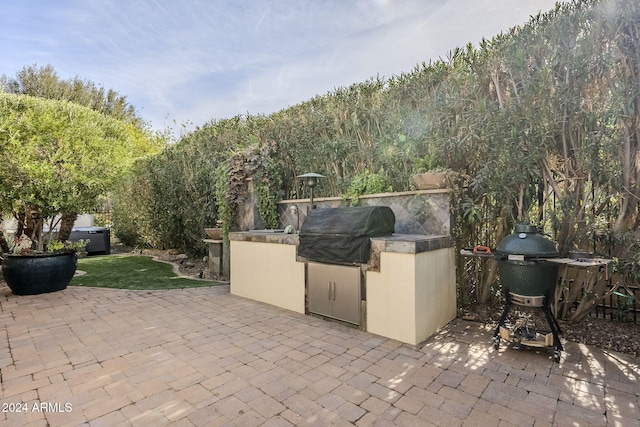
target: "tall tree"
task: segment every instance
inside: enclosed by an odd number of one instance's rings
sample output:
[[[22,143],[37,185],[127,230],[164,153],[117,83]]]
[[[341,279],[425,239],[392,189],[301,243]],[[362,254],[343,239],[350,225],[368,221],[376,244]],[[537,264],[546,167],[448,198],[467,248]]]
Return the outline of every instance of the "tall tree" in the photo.
[[[66,102],[34,98],[29,96],[0,93],[0,213],[10,213],[17,217],[25,213],[24,218],[34,223],[25,225],[32,231],[28,237],[38,242],[38,249],[42,250],[42,231],[43,221],[65,212],[78,212],[92,207],[97,197],[104,194],[119,180],[136,157],[136,148],[124,123],[81,106]]]
[[[1,76],[0,82],[5,92],[29,95],[45,99],[66,100],[86,107],[125,122],[132,122],[144,128],[144,123],[126,97],[111,89],[106,89],[102,86],[76,76],[66,80],[62,79],[51,65],[40,66],[33,64],[24,67],[17,72],[15,77]]]
[[[15,78],[4,75],[0,78],[0,86],[5,92],[32,96],[47,99],[68,101],[85,107],[128,124],[130,132],[136,135],[136,141],[153,139],[146,131],[146,124],[137,114],[134,107],[128,103],[126,97],[111,89],[107,90],[102,86],[76,76],[66,80],[61,79],[52,65],[39,66],[35,64],[25,66],[17,72]],[[62,215],[59,233],[60,240],[68,240],[78,213],[74,211],[64,211]]]

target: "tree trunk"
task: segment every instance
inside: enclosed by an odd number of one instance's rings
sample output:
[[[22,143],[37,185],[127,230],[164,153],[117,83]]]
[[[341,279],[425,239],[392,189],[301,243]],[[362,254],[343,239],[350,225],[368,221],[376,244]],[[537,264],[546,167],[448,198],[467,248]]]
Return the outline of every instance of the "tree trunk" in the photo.
[[[491,293],[492,286],[495,281],[497,277],[498,269],[498,262],[495,260],[490,260],[489,263],[490,266],[488,275],[483,285],[481,297],[479,302],[482,304],[486,304],[489,300]]]
[[[2,222],[0,220],[0,248],[2,252],[2,253],[6,253],[10,252],[10,249],[8,243],[4,234],[4,231],[2,226]]]
[[[14,238],[16,239],[20,238],[23,234],[25,230],[25,216],[24,212],[22,212],[14,216],[17,222],[17,226],[16,231]]]
[[[60,227],[57,240],[62,241],[68,241],[73,228],[73,226],[78,216],[78,212],[66,212],[62,214],[61,220]]]
[[[37,250],[38,241],[40,237],[42,229],[42,224],[39,218],[38,212],[32,208],[28,208],[23,212],[19,213],[16,217],[18,224],[15,238],[20,238],[23,234],[33,241],[32,249]]]
[[[43,231],[44,219],[39,217],[38,217],[36,222],[35,220],[34,230],[31,238],[33,241],[32,250],[35,244],[35,250],[39,252],[43,252],[44,248],[44,238]]]
[[[616,219],[614,225],[614,233],[620,233],[626,230],[627,226],[627,220],[629,212],[629,193],[631,177],[632,152],[631,147],[632,144],[630,132],[626,126],[624,128],[624,139],[622,165],[621,169],[622,171],[622,181],[623,193],[620,197],[620,205],[618,217]]]
[[[483,286],[482,290],[480,303],[487,303],[490,297],[491,293],[491,289],[498,276],[498,260],[489,260],[489,271],[486,279]],[[497,237],[496,244],[498,244],[510,233],[510,228],[503,222],[505,221],[500,221],[499,226],[497,233]]]

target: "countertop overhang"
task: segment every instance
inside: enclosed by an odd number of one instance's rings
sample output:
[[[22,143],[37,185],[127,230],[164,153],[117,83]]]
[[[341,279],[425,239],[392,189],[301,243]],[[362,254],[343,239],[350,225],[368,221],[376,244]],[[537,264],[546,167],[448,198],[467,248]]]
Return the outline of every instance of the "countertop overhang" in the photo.
[[[424,235],[402,234],[395,234],[388,236],[371,237],[372,249],[381,252],[390,252],[411,254],[415,254],[432,251],[445,248],[450,248],[452,244],[450,236],[444,235]],[[255,230],[253,231],[233,232],[229,234],[229,241],[235,241],[295,245],[299,245],[299,235],[267,230]]]

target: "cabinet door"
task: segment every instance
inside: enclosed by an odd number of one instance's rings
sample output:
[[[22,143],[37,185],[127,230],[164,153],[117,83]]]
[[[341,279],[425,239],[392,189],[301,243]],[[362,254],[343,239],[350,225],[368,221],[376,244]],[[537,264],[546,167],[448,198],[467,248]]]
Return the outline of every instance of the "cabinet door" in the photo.
[[[332,292],[331,269],[334,266],[308,262],[308,312],[332,317]]]
[[[360,268],[356,267],[332,265],[331,280],[333,284],[332,295],[333,310],[332,317],[347,322],[358,325],[360,324],[360,306],[361,302],[360,287]]]

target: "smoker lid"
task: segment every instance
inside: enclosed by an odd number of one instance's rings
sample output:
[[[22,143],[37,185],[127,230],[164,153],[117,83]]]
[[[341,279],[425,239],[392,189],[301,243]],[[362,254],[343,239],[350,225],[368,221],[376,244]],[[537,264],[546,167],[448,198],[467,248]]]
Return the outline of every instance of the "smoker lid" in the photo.
[[[509,255],[511,254],[524,255],[530,257],[558,257],[559,253],[554,243],[550,240],[543,236],[535,226],[528,224],[517,224],[513,233],[506,237],[501,241],[496,249],[496,253]]]
[[[333,235],[362,236],[375,237],[393,234],[395,223],[395,216],[393,212],[389,207],[383,206],[367,206],[363,207],[329,208],[321,208],[312,210],[307,216],[302,226],[299,234],[301,239],[308,235]]]

